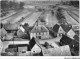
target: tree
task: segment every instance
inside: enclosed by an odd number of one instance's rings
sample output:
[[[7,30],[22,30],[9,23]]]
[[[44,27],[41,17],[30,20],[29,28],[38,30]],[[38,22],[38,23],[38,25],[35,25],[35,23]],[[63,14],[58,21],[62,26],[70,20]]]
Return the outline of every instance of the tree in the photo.
[[[20,8],[23,9],[24,8],[23,5],[24,7],[24,2],[20,2]]]
[[[9,7],[10,9],[13,8],[13,2],[11,0],[9,3]]]
[[[70,5],[75,6],[73,7],[78,7],[79,9],[79,1],[70,1]]]
[[[1,1],[1,9],[6,10],[8,9],[8,1]]]
[[[58,8],[57,11],[56,16],[58,20],[66,19],[65,18],[65,16],[63,14],[62,8]]]
[[[64,2],[62,1],[63,6],[64,5],[68,5],[76,7],[80,8],[79,7],[79,0],[75,1],[71,1],[73,0]]]
[[[30,25],[27,23],[25,23],[24,26],[27,27]]]

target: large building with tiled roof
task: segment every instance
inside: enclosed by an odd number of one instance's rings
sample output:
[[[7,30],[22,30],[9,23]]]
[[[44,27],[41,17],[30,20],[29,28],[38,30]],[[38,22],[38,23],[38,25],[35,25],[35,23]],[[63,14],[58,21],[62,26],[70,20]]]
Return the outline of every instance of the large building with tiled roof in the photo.
[[[9,33],[11,33],[16,32],[19,28],[19,24],[17,23],[11,24],[13,23],[6,23],[8,24],[4,24],[4,26],[3,26],[5,30]]]
[[[31,37],[42,39],[49,38],[49,31],[44,25],[38,24],[38,21],[37,23],[33,28],[30,33],[30,38],[33,38]]]

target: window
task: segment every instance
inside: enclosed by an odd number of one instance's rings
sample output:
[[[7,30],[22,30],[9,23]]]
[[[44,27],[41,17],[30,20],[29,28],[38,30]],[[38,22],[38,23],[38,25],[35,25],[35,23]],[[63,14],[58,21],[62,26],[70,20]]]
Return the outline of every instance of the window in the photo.
[[[26,51],[22,51],[22,53],[26,53]]]
[[[74,48],[74,43],[73,46]]]
[[[34,50],[33,52],[35,52]]]
[[[44,36],[45,35],[48,33],[44,32]]]

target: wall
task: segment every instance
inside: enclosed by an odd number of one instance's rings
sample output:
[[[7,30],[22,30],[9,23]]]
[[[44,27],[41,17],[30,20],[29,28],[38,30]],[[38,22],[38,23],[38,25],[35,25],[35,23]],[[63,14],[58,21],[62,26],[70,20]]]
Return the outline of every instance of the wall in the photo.
[[[37,36],[41,36],[41,39],[49,38],[49,32],[45,32],[41,33],[30,33],[30,36],[31,40],[33,36],[34,37],[36,38]]]
[[[36,43],[32,49],[31,50],[32,55],[33,54],[38,53],[42,52],[41,51],[40,47],[39,47]]]
[[[18,47],[18,54],[19,56],[26,55],[27,47],[28,46],[24,47]],[[26,53],[21,53],[24,52]]]
[[[0,56],[2,51],[3,45],[3,44],[0,38]]]

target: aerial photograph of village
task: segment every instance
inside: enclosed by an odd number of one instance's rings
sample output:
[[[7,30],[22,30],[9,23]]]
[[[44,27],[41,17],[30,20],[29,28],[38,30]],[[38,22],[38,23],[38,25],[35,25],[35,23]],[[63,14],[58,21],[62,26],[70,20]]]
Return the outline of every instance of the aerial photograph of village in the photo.
[[[0,0],[0,32],[0,56],[79,56],[79,37],[80,32],[79,25],[79,0]]]

